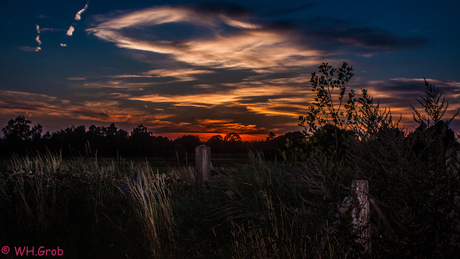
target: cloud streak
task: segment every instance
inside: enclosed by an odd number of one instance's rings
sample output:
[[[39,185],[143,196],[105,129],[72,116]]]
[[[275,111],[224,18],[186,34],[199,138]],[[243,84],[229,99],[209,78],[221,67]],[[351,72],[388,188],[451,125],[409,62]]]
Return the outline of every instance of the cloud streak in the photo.
[[[41,46],[42,44],[42,43],[40,39],[40,29],[39,25],[36,25],[37,36],[36,36],[35,40],[38,44],[38,45],[35,49],[36,52],[41,50],[40,44]]]
[[[301,65],[318,63],[320,54],[314,50],[310,50],[297,43],[293,34],[279,32],[264,28],[264,26],[250,21],[250,17],[242,16],[231,16],[222,11],[206,10],[208,15],[203,15],[203,11],[199,11],[195,8],[183,7],[171,7],[167,6],[133,12],[115,18],[99,17],[100,22],[97,26],[86,30],[103,40],[113,42],[119,47],[169,55],[178,61],[197,66],[206,66],[216,68],[254,68],[293,65],[293,57],[298,57],[294,65]],[[179,40],[148,40],[148,35],[134,37],[128,32],[136,28],[153,28],[172,23],[185,23],[209,31],[208,37],[195,36]],[[233,28],[234,32],[226,32],[222,25]]]
[[[86,30],[102,40],[115,43],[118,47],[146,52],[163,54],[178,62],[184,63],[195,66],[203,66],[219,69],[223,68],[232,69],[251,69],[255,71],[262,69],[289,67],[302,67],[320,64],[326,58],[331,59],[338,55],[349,54],[361,56],[367,56],[397,51],[402,51],[424,47],[428,43],[427,39],[420,37],[406,37],[376,28],[333,24],[320,26],[313,24],[295,24],[284,22],[274,22],[270,23],[258,22],[256,18],[251,16],[250,12],[238,7],[214,4],[210,7],[205,5],[183,6],[174,7],[166,6],[135,11],[116,16],[97,16],[97,25]],[[201,31],[199,35],[189,35],[188,37],[165,39],[164,29],[175,24],[179,24]]]
[[[428,46],[429,40],[422,37],[407,37],[395,34],[385,30],[369,27],[347,26],[336,26],[329,26],[324,28],[320,28],[305,32],[306,34],[314,36],[318,44],[319,43],[329,43],[324,45],[332,52],[349,52],[358,55],[369,56],[378,54],[418,49]]]
[[[40,35],[37,35],[36,39],[35,39],[39,46],[40,45],[43,43],[40,41]]]
[[[82,13],[86,11],[88,7],[89,1],[85,4],[85,5],[83,9],[79,10],[76,14],[74,19],[77,21],[80,21]],[[73,24],[69,26],[69,28],[66,33],[66,36],[70,37],[74,34],[73,33],[75,30],[76,23],[73,23]],[[67,47],[67,44],[63,43],[61,43],[60,46],[65,47]]]
[[[71,36],[72,36],[75,29],[73,26],[70,26],[66,33],[66,35],[70,37]]]
[[[81,16],[83,12],[85,12],[88,7],[89,1],[88,1],[84,8],[77,12],[74,19],[78,21],[81,20]]]
[[[120,103],[115,100],[106,100],[77,102],[42,94],[13,91],[0,90],[0,106],[1,110],[0,114],[4,115],[6,111],[9,114],[19,114],[27,112],[42,115],[53,116],[57,118],[73,118],[81,120],[88,120],[108,122],[127,122],[135,124],[149,121],[167,125],[172,124],[167,121],[160,123],[162,120],[171,116],[165,113],[152,114],[144,111],[126,107],[120,109]]]
[[[210,74],[215,72],[209,70],[181,69],[156,69],[152,70],[138,74],[128,74],[112,76],[110,77],[115,78],[157,78],[168,77],[177,78],[172,82],[178,82],[191,81],[196,80],[195,75]]]

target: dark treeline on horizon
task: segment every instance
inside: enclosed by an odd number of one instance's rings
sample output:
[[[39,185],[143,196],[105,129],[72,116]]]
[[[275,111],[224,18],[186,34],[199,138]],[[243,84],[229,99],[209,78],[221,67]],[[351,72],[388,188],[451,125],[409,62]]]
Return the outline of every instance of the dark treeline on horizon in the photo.
[[[202,142],[197,135],[185,135],[174,140],[154,135],[141,123],[130,132],[120,129],[113,123],[108,126],[99,127],[92,125],[88,128],[82,125],[77,127],[73,126],[59,130],[53,133],[47,132],[43,134],[42,128],[40,124],[32,126],[32,122],[24,116],[18,116],[17,118],[9,120],[7,125],[2,128],[4,137],[0,140],[0,156],[9,156],[13,154],[22,155],[49,151],[60,152],[65,156],[75,156],[96,155],[102,157],[158,157],[175,156],[176,152],[181,155],[185,153],[192,154],[197,146],[205,144],[211,147],[213,154],[240,154],[252,151],[261,151],[271,160],[285,147],[286,138],[298,140],[304,137],[300,131],[292,132],[281,136],[277,136],[271,132],[264,141],[243,141],[237,133],[229,133],[225,136],[219,135],[214,135],[208,141]]]
[[[23,116],[19,116],[10,120],[6,126],[2,128],[4,136],[0,141],[0,156],[7,157],[13,155],[33,155],[39,152],[57,152],[65,156],[91,156],[116,158],[121,157],[129,158],[134,157],[142,158],[147,157],[175,157],[179,155],[182,159],[186,154],[193,155],[196,147],[202,144],[210,145],[213,155],[225,154],[232,155],[248,154],[249,152],[258,153],[265,159],[272,160],[287,160],[303,161],[309,157],[312,152],[320,151],[329,157],[334,157],[340,160],[344,158],[349,150],[347,140],[353,139],[360,142],[359,137],[351,130],[342,129],[330,124],[324,125],[314,134],[307,138],[304,132],[296,131],[277,136],[270,132],[264,141],[242,141],[238,133],[229,133],[225,136],[215,135],[205,142],[201,141],[197,135],[185,135],[174,140],[154,135],[141,123],[130,132],[120,129],[113,123],[108,126],[99,127],[91,125],[88,129],[84,126],[73,126],[51,133],[47,132],[43,134],[41,125],[30,126],[32,122]],[[441,120],[431,125],[422,124],[412,132],[408,132],[398,127],[384,127],[374,134],[373,141],[379,141],[384,136],[389,134],[402,136],[410,144],[412,152],[417,152],[426,149],[426,138],[441,144],[445,150],[452,147],[460,151],[460,145],[454,132],[447,122]]]

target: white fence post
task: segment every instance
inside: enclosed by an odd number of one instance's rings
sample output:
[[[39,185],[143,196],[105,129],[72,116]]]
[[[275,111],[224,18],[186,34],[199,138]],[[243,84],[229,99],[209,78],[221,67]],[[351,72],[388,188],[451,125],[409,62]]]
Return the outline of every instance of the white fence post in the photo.
[[[364,253],[369,254],[371,253],[371,244],[370,240],[371,236],[370,221],[370,215],[369,196],[368,198],[369,190],[369,186],[368,181],[364,180],[353,180],[352,185],[352,192],[356,195],[357,199],[357,206],[353,207],[352,212],[352,217],[353,231],[358,237],[355,241],[360,244],[364,247]]]
[[[211,176],[211,148],[205,145],[201,145],[195,148],[195,162],[196,162],[195,166],[196,172],[196,183],[198,187],[204,187],[205,183],[205,182],[209,180]]]

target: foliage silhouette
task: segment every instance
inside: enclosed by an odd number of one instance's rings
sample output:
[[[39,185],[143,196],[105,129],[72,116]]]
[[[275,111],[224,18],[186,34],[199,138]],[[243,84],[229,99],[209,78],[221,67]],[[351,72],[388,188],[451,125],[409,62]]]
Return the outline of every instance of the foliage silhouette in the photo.
[[[31,121],[23,115],[20,115],[14,119],[9,120],[6,126],[1,129],[4,135],[4,139],[7,153],[11,153],[24,154],[26,147],[37,148],[37,145],[32,146],[32,144],[37,144],[40,140],[42,132],[42,125],[38,124],[30,128]]]
[[[224,141],[227,142],[241,142],[242,140],[238,133],[230,132],[232,133],[228,133],[224,138]]]
[[[324,62],[319,68],[319,76],[314,71],[311,75],[310,82],[312,86],[312,91],[316,91],[316,96],[306,116],[299,116],[300,123],[298,125],[304,128],[303,132],[305,137],[303,144],[307,146],[306,150],[298,149],[297,151],[301,153],[301,157],[304,161],[312,149],[327,150],[329,157],[340,160],[344,151],[340,149],[344,146],[343,143],[347,141],[346,136],[350,137],[354,134],[344,134],[339,131],[344,130],[351,130],[362,138],[365,137],[372,137],[379,129],[389,127],[393,128],[398,127],[399,121],[393,121],[390,109],[380,110],[379,104],[375,105],[373,99],[368,93],[367,89],[361,89],[362,97],[355,99],[355,90],[351,89],[347,94],[347,85],[350,81],[353,75],[353,68],[348,66],[348,62],[344,62],[338,70]],[[329,143],[322,143],[317,140],[326,138],[331,137],[335,142],[332,148]],[[326,134],[328,137],[318,138],[318,134],[322,135]],[[344,99],[347,95],[348,97],[346,104]],[[291,142],[287,142],[289,148],[292,144]],[[316,134],[316,140],[312,139]],[[338,89],[338,93],[333,91]],[[329,132],[331,128],[334,132]]]
[[[178,138],[174,141],[175,143],[175,149],[180,152],[194,153],[197,146],[201,145],[201,141],[199,137],[195,135],[185,135],[183,136]]]
[[[39,124],[35,126],[30,129],[31,121],[24,116],[25,115],[21,115],[13,119],[9,120],[7,126],[3,127],[2,129],[5,139],[9,140],[18,141],[23,141],[40,138],[42,133],[42,126]]]
[[[224,145],[224,141],[221,135],[213,135],[206,143],[206,145],[210,146],[212,151],[212,153],[217,154],[221,153],[225,150],[223,149]]]
[[[427,126],[431,126],[436,124],[440,122],[445,113],[448,108],[448,104],[442,96],[442,92],[433,85],[428,83],[424,77],[425,87],[425,97],[419,96],[422,98],[423,102],[417,99],[416,99],[419,103],[424,109],[426,115],[423,115],[419,112],[411,105],[411,107],[413,110],[413,117],[414,121],[420,124],[426,124]],[[460,107],[452,118],[446,121],[447,124],[450,124],[453,119],[457,116],[460,111]],[[444,108],[444,104],[446,105]]]
[[[305,127],[306,135],[317,131],[319,127],[329,124],[340,127],[344,126],[351,117],[342,110],[343,106],[343,101],[346,91],[346,86],[352,77],[353,76],[352,67],[348,67],[347,63],[343,62],[342,67],[337,70],[331,66],[325,63],[318,67],[321,75],[317,75],[315,71],[311,75],[310,82],[312,86],[312,91],[316,91],[316,96],[314,100],[313,105],[309,107],[309,111],[306,117],[302,116],[299,117],[300,122],[300,126]],[[354,90],[351,90],[348,95],[349,99],[344,108],[348,108],[354,96]],[[339,90],[338,97],[339,102],[338,103],[334,101],[335,89]],[[337,73],[337,78],[333,77]]]

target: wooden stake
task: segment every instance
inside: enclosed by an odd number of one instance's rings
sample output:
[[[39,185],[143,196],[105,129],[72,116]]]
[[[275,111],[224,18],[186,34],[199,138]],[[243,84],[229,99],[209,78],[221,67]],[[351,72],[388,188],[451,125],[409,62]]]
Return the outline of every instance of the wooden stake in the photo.
[[[205,186],[205,182],[209,180],[211,176],[211,148],[205,145],[201,145],[195,148],[195,158],[196,162],[195,166],[196,172],[196,183],[198,187],[203,187]]]
[[[353,180],[352,185],[352,190],[355,194],[357,198],[357,206],[353,207],[352,213],[352,217],[353,231],[358,237],[355,241],[360,244],[365,248],[363,253],[367,254],[371,254],[371,244],[370,240],[371,236],[370,221],[370,210],[368,194],[369,192],[369,188],[368,181],[364,180]]]

